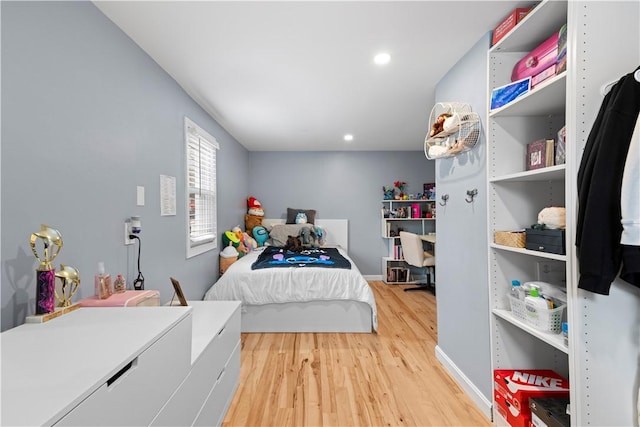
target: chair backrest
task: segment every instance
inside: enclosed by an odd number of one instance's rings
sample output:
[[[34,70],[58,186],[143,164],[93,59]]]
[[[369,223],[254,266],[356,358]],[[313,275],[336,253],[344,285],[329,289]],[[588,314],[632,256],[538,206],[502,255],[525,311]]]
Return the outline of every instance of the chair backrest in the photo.
[[[405,261],[409,264],[418,267],[423,267],[424,259],[425,258],[424,254],[423,243],[421,239],[417,234],[401,231],[400,234],[400,238],[403,256]]]

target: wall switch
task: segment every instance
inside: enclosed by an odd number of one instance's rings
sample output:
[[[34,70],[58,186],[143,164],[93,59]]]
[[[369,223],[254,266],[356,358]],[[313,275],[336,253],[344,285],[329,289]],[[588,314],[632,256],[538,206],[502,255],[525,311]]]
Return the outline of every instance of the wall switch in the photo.
[[[130,227],[131,223],[130,221],[125,221],[124,224],[124,244],[126,245],[130,245],[134,244],[134,239],[130,239],[129,236],[131,233]]]
[[[137,186],[137,206],[144,206],[145,201],[144,198],[144,186]]]

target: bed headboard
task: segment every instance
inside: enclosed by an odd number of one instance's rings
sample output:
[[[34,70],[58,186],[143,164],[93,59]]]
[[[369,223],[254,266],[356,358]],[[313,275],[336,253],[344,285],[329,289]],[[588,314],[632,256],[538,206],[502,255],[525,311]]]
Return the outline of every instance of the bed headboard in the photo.
[[[339,246],[348,252],[348,220],[344,219],[315,219],[315,225],[321,227],[326,234],[325,245],[332,246]],[[275,219],[263,218],[262,222],[263,226],[269,230],[275,224],[284,224],[286,219]]]

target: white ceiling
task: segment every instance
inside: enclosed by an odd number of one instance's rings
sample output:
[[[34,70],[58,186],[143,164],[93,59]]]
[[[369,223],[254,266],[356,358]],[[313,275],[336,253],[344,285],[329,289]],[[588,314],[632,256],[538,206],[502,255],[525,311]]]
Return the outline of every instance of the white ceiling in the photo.
[[[422,150],[434,96],[434,86],[465,53],[515,7],[523,3],[516,1],[448,1],[224,1],[98,1],[94,3],[162,67],[222,126],[250,151],[305,151],[380,150],[387,151]],[[391,62],[382,68],[373,64],[373,55],[386,50],[391,56]],[[354,135],[353,142],[347,143],[342,138],[347,132]]]

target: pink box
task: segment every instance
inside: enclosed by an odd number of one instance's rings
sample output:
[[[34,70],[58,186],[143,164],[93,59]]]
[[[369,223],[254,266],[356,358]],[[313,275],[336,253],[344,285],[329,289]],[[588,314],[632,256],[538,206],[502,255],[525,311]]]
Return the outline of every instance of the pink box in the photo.
[[[539,74],[551,66],[556,64],[558,55],[558,47],[559,33],[555,32],[554,34],[538,46],[516,63],[512,71],[511,80],[516,81],[527,77],[531,77]]]
[[[538,74],[532,77],[531,82],[532,89],[533,88],[545,80],[556,75],[556,64],[555,64]]]
[[[159,291],[155,290],[143,290],[141,291],[129,290],[121,293],[115,293],[105,299],[100,299],[95,296],[90,297],[80,300],[79,303],[82,307],[129,307],[152,306],[160,306],[160,298]]]
[[[420,205],[416,203],[411,205],[412,209],[412,218],[420,218],[421,216],[421,212]]]

